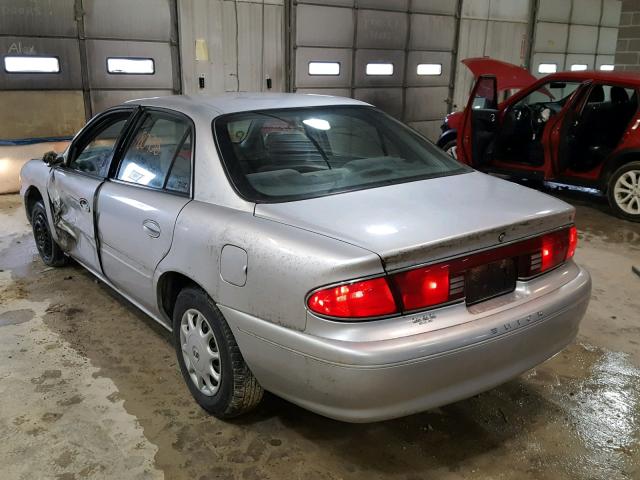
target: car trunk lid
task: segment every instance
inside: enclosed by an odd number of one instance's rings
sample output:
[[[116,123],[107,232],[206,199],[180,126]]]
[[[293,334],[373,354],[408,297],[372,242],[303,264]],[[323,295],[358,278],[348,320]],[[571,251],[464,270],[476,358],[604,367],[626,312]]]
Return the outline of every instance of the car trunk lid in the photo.
[[[357,191],[292,202],[256,205],[254,215],[328,236],[366,249],[380,255],[387,272],[424,263],[429,263],[501,245],[543,233],[573,223],[574,208],[557,199],[533,190],[477,172],[462,174]]]

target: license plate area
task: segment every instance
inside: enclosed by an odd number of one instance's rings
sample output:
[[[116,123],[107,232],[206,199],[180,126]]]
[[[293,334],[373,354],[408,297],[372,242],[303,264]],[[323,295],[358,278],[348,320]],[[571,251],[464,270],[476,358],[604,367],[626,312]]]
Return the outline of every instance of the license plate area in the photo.
[[[471,268],[465,273],[465,290],[466,304],[471,305],[511,292],[516,289],[517,271],[516,264],[513,258],[500,259],[501,260],[485,264]]]

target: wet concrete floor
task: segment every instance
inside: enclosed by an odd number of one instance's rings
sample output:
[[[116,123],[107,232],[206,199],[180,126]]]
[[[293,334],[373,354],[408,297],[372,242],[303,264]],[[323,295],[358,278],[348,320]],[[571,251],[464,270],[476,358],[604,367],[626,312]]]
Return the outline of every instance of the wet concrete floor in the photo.
[[[577,223],[581,239],[576,258],[593,273],[593,298],[576,342],[545,364],[498,388],[458,403],[398,420],[365,425],[342,424],[308,412],[274,396],[268,396],[255,413],[227,423],[206,415],[192,400],[178,370],[169,334],[78,266],[50,270],[39,260],[19,196],[0,196],[0,479],[164,478],[169,479],[293,479],[316,480],[345,479],[640,479],[640,278],[630,271],[633,264],[640,266],[640,226],[611,217],[604,202],[579,193],[559,194],[578,207]]]

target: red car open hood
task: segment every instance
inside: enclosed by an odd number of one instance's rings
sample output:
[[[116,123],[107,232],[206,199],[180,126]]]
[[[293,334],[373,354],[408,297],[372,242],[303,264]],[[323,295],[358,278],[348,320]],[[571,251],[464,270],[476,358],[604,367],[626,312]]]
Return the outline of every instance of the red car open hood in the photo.
[[[502,91],[510,89],[521,89],[530,85],[538,79],[525,69],[519,66],[498,60],[485,57],[478,57],[476,58],[468,58],[460,61],[466,65],[476,78],[482,75],[495,75],[497,79],[497,87],[498,91]]]

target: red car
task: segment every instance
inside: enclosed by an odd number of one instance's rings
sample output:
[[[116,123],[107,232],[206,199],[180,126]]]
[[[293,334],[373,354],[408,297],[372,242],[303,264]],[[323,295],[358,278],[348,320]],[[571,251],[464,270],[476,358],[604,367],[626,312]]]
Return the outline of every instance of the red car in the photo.
[[[640,116],[638,110],[639,75],[629,73],[581,71],[554,73],[538,80],[501,103],[498,96],[498,76],[481,75],[477,80],[457,131],[457,159],[483,171],[518,178],[552,181],[600,189],[607,194],[611,207],[616,214],[625,219],[640,222]]]

